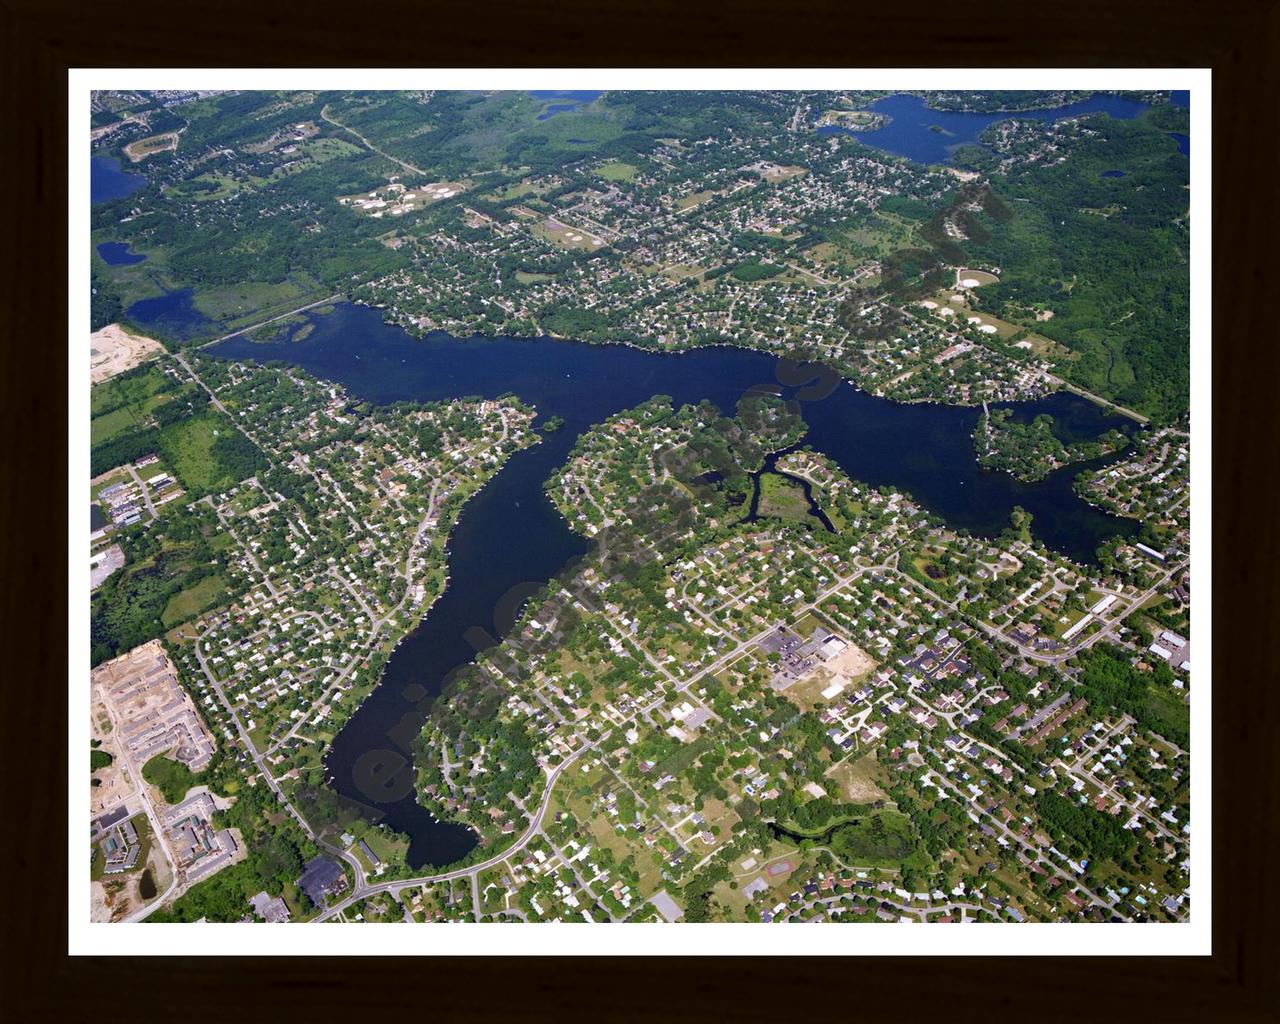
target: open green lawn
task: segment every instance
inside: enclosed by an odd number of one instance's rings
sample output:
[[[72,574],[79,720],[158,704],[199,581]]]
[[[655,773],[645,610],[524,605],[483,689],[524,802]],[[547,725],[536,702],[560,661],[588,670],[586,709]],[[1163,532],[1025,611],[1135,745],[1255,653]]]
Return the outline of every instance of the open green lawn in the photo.
[[[225,579],[220,575],[213,575],[205,578],[193,586],[182,591],[170,598],[161,615],[161,621],[166,629],[187,621],[204,611],[214,607],[221,601],[226,591]]]
[[[165,446],[172,458],[176,475],[189,489],[205,493],[235,481],[229,480],[213,448],[220,435],[235,430],[218,414],[207,414],[180,422],[167,429]]]
[[[631,181],[636,177],[638,170],[635,166],[619,161],[611,161],[596,168],[596,173],[601,177],[610,181]]]
[[[91,390],[91,445],[99,445],[119,435],[146,427],[154,410],[159,406],[171,400],[178,392],[175,382],[152,362],[141,367],[96,385]]]
[[[408,841],[398,836],[390,835],[378,828],[369,828],[357,836],[366,842],[369,847],[384,865],[403,863],[405,854],[408,848]],[[364,859],[357,846],[357,854]]]
[[[1068,609],[1053,618],[1053,633],[1060,639],[1066,631],[1072,628],[1087,612],[1074,609]]]
[[[100,416],[93,417],[91,421],[91,443],[96,444],[106,440],[132,427],[140,425],[139,420],[132,409],[125,407],[113,410]]]
[[[156,364],[146,364],[145,366],[115,377],[92,387],[90,395],[90,409],[92,417],[97,418],[118,410],[127,409],[137,412],[150,411],[158,401],[148,406],[148,401],[175,387],[173,382]]]
[[[166,188],[165,192],[166,198],[179,201],[204,202],[226,198],[243,188],[242,183],[229,175],[212,172],[208,172],[185,180]]]

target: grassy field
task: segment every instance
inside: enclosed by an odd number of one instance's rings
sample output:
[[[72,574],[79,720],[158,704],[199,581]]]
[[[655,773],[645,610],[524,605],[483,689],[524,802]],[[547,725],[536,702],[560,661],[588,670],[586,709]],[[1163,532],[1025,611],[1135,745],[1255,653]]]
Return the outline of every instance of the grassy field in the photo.
[[[842,799],[855,803],[871,803],[876,800],[887,799],[887,795],[881,787],[885,781],[885,771],[873,755],[864,755],[863,757],[843,762],[830,772],[829,777],[840,786]]]
[[[1061,639],[1064,633],[1073,627],[1087,613],[1079,610],[1066,610],[1054,618],[1052,631],[1057,638]]]
[[[1190,709],[1184,698],[1184,692],[1165,687],[1151,686],[1146,701],[1147,707],[1157,721],[1155,729],[1163,735],[1170,731],[1176,734],[1180,732],[1185,735],[1190,728]]]
[[[549,219],[531,226],[534,234],[545,241],[563,248],[594,251],[606,245],[604,237],[571,227],[553,219]]]
[[[538,185],[531,180],[525,179],[490,193],[485,197],[496,199],[500,201],[508,201],[541,191]]]
[[[868,215],[861,225],[844,231],[834,240],[843,253],[857,261],[870,257],[882,257],[911,243],[915,235],[916,224],[891,211],[880,210]]]
[[[226,591],[225,581],[221,575],[213,575],[205,578],[194,586],[180,592],[169,600],[161,615],[161,623],[167,630],[193,618],[203,612],[216,606],[221,600]]]
[[[100,416],[93,417],[91,421],[91,444],[96,444],[106,440],[130,428],[141,425],[141,421],[130,408],[125,407],[113,410]]]
[[[215,413],[186,420],[169,428],[171,441],[168,445],[177,477],[187,488],[205,493],[230,482],[213,450],[220,432],[234,429]]]
[[[198,310],[210,318],[231,329],[260,321],[333,293],[303,273],[299,274],[277,283],[264,283],[250,282],[227,287],[216,287],[197,290],[195,304]]]
[[[172,382],[158,367],[151,365],[139,376],[117,377],[94,386],[91,391],[91,444],[98,444],[126,431],[144,426],[153,409],[172,398],[172,392],[165,390],[172,387]]]
[[[619,161],[611,161],[596,168],[595,173],[608,181],[623,182],[631,182],[636,176],[639,170],[635,166]]]
[[[677,202],[676,206],[677,212],[683,212],[694,208],[706,202],[717,194],[713,191],[708,190],[706,191],[700,191],[684,197]]]
[[[327,137],[309,139],[301,145],[301,150],[308,159],[315,163],[323,163],[333,159],[350,156],[361,152],[361,147],[350,141],[343,139]]]
[[[137,375],[117,377],[94,386],[91,391],[91,416],[97,417],[122,408],[139,409],[147,399],[156,395],[169,385],[169,380],[159,368],[153,365]]]
[[[374,853],[384,865],[399,863],[403,863],[404,857],[409,845],[407,841],[397,836],[389,835],[380,829],[372,827],[359,834],[358,838],[363,839]],[[363,860],[363,853],[358,853]]]
[[[999,284],[999,278],[989,272],[968,268],[962,268],[957,272],[957,277],[960,282],[973,281],[977,283],[974,285],[967,285],[967,287],[979,287],[984,285]]]
[[[194,202],[206,202],[226,198],[241,190],[243,184],[228,175],[208,172],[165,188],[165,195],[170,198]]]

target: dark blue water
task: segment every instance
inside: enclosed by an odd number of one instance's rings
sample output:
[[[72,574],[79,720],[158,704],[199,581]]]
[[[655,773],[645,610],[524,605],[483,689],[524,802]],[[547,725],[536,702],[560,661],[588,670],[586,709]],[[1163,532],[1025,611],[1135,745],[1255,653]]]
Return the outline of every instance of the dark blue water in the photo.
[[[851,134],[868,144],[923,164],[941,164],[949,161],[955,148],[963,144],[977,144],[981,134],[992,123],[1013,118],[1050,122],[1081,114],[1104,113],[1116,118],[1131,119],[1148,108],[1147,104],[1111,95],[1096,95],[1085,100],[1059,107],[1028,111],[989,113],[950,112],[930,109],[918,96],[899,94],[872,103],[867,109],[888,115],[892,120],[885,127],[872,131],[854,132],[838,126],[826,126],[816,130],[822,135]]]
[[[537,99],[565,99],[574,100],[581,103],[589,103],[603,95],[604,90],[530,90],[528,94]]]
[[[1126,171],[1115,169],[1105,171],[1101,172],[1101,177],[1108,178],[1121,178],[1126,176]]]
[[[125,310],[129,321],[163,337],[178,340],[188,340],[207,335],[213,322],[195,307],[193,289],[189,288],[165,293],[160,296],[136,301]]]
[[[1002,402],[992,404],[991,409],[1010,409],[1013,421],[1025,424],[1031,423],[1037,415],[1048,414],[1054,418],[1053,433],[1066,444],[1092,439],[1110,430],[1118,430],[1128,435],[1132,434],[1138,425],[1134,420],[1083,399],[1068,391],[1061,391],[1031,403]]]
[[[528,94],[537,99],[549,99],[563,101],[548,105],[544,111],[537,116],[537,120],[541,121],[549,119],[559,113],[570,111],[593,101],[603,94],[603,90],[533,90]]]
[[[94,155],[91,159],[90,172],[91,204],[95,204],[125,197],[145,187],[147,180],[146,175],[122,171],[119,159],[112,157]]]
[[[1188,109],[1190,108],[1190,92],[1186,90],[1171,90],[1170,95],[1170,101],[1172,105]],[[1186,156],[1190,156],[1190,141],[1189,136],[1181,133],[1168,133],[1178,144],[1179,152]]]
[[[91,532],[95,532],[108,524],[108,520],[97,503],[91,503],[90,508]]]
[[[540,417],[561,416],[565,424],[534,447],[517,453],[465,507],[449,543],[450,584],[423,622],[397,649],[380,684],[337,736],[325,760],[338,793],[378,811],[389,826],[410,836],[409,864],[450,864],[475,846],[473,833],[459,826],[435,821],[412,797],[413,772],[407,745],[420,730],[428,706],[451,670],[471,662],[476,648],[464,636],[473,626],[501,636],[494,612],[514,586],[544,583],[589,546],[563,522],[543,492],[543,483],[564,461],[582,431],[657,394],[671,395],[677,405],[709,399],[730,415],[742,395],[755,386],[777,386],[778,362],[764,353],[724,347],[672,354],[544,339],[459,339],[438,333],[417,341],[369,308],[343,304],[327,315],[306,314],[314,329],[305,340],[255,343],[238,336],[210,350],[220,357],[263,361],[280,359],[345,386],[354,396],[379,403],[442,400],[466,396],[496,397],[510,391],[537,407]],[[831,456],[850,476],[875,486],[896,485],[956,526],[990,537],[1004,528],[1015,503],[1033,513],[1033,532],[1053,549],[1087,561],[1106,537],[1132,533],[1137,525],[1087,506],[1070,490],[1074,473],[1058,473],[1037,484],[1022,484],[1007,474],[982,471],[976,464],[970,438],[980,411],[932,404],[904,405],[873,397],[839,381],[828,395],[801,401],[809,432],[803,441]],[[1090,414],[1088,404],[1070,395],[1028,405],[1067,419],[1078,402],[1081,421]]]
[[[134,265],[145,261],[148,257],[144,254],[136,254],[131,252],[127,243],[113,242],[104,242],[97,246],[98,253],[107,264],[113,266],[121,266]]]

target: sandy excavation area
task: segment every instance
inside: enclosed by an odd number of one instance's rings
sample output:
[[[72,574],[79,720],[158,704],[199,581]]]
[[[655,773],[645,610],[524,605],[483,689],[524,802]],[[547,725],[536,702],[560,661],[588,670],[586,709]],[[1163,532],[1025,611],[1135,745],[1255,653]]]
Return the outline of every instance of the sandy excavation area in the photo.
[[[826,667],[830,670],[833,676],[849,683],[859,679],[876,668],[876,663],[864,650],[849,642],[842,652],[836,657],[827,663]]]
[[[111,324],[90,335],[91,357],[91,384],[97,384],[136,366],[154,355],[164,351],[163,345],[154,339],[127,333],[117,324]]]

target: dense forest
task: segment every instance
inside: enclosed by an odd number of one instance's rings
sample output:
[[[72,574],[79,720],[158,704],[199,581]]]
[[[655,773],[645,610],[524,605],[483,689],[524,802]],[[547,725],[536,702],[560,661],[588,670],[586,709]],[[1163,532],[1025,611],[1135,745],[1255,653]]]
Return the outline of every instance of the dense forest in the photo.
[[[1142,727],[1152,730],[1187,750],[1190,744],[1190,708],[1182,701],[1182,693],[1173,687],[1174,673],[1163,660],[1157,659],[1150,671],[1143,671],[1132,664],[1124,651],[1111,645],[1098,644],[1079,655],[1079,679],[1081,692],[1094,704],[1113,707],[1134,717]]]
[[[1060,373],[1084,387],[1166,423],[1187,410],[1190,383],[1189,354],[1190,247],[1187,190],[1188,164],[1161,120],[1145,116],[1130,122],[1096,117],[1088,123],[1098,136],[1078,142],[1067,160],[1046,167],[1039,163],[1021,165],[991,180],[1015,214],[1007,219],[986,218],[986,240],[972,239],[965,247],[974,259],[1001,268],[1000,282],[977,291],[982,308],[1024,319],[1034,310],[1047,309],[1055,315],[1034,323],[1035,331],[1070,348],[1073,355],[1057,365]],[[1105,176],[1111,170],[1123,170],[1123,176]]]

